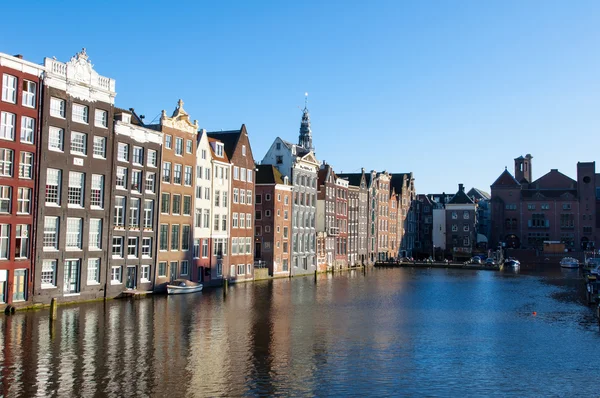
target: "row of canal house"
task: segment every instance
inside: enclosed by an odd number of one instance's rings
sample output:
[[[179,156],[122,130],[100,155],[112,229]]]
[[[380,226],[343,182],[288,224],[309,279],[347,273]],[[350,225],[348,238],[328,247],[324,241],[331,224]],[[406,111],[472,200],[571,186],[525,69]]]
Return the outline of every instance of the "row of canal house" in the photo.
[[[410,251],[406,222],[414,193],[413,175],[382,172],[336,174],[331,166],[316,160],[308,109],[303,109],[298,145],[277,137],[259,164],[255,163],[246,126],[230,131],[208,132],[191,119],[180,100],[171,116],[164,110],[157,124],[148,124],[132,109],[115,108],[115,80],[97,74],[84,49],[66,62],[46,58],[41,66],[19,58],[0,54],[0,71],[2,75],[0,174],[0,300],[2,304],[47,303],[56,296],[62,302],[122,296],[124,292],[164,291],[167,282],[181,278],[219,285],[225,277],[233,281],[253,280],[255,267],[267,267],[273,276],[292,276],[384,260]]]

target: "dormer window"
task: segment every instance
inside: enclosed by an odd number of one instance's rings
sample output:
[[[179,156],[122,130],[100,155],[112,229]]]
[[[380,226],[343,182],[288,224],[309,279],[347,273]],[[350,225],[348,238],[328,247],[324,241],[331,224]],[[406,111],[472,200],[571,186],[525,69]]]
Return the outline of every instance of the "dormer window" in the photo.
[[[215,152],[218,157],[223,157],[223,153],[224,147],[222,143],[216,143]]]

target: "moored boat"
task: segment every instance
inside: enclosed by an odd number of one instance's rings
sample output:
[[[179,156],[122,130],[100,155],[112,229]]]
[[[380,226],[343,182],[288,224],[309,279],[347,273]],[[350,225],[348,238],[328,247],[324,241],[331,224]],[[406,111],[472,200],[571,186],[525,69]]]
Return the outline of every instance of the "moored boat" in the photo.
[[[560,262],[560,266],[563,268],[579,268],[579,262],[577,259],[570,257],[564,257]]]
[[[167,291],[169,295],[178,294],[182,294],[193,293],[202,291],[203,287],[202,283],[198,283],[191,281],[183,279],[178,279],[174,281],[167,285]]]
[[[504,266],[507,267],[516,268],[520,267],[520,263],[517,259],[510,257],[504,261]]]

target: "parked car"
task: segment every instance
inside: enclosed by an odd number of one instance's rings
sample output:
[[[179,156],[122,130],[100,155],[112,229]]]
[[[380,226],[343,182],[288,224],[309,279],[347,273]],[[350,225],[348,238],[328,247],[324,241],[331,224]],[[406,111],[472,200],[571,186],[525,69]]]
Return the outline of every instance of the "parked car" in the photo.
[[[486,265],[491,266],[495,266],[496,264],[495,260],[492,258],[487,258],[485,262]]]
[[[482,264],[482,261],[480,257],[479,256],[475,256],[471,259],[470,263],[473,264]]]

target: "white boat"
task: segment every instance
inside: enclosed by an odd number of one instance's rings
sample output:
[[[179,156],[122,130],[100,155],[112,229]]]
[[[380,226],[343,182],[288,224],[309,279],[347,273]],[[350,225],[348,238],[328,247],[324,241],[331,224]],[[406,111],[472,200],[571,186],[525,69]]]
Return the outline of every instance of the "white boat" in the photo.
[[[202,291],[203,287],[202,283],[198,283],[183,279],[179,279],[174,281],[167,285],[167,291],[169,295],[178,294],[182,294],[193,293]]]
[[[579,268],[579,262],[577,259],[570,257],[564,257],[560,262],[560,266],[563,268]]]
[[[504,265],[505,267],[518,268],[520,267],[520,263],[517,259],[510,257],[512,258],[509,258],[504,261]]]

